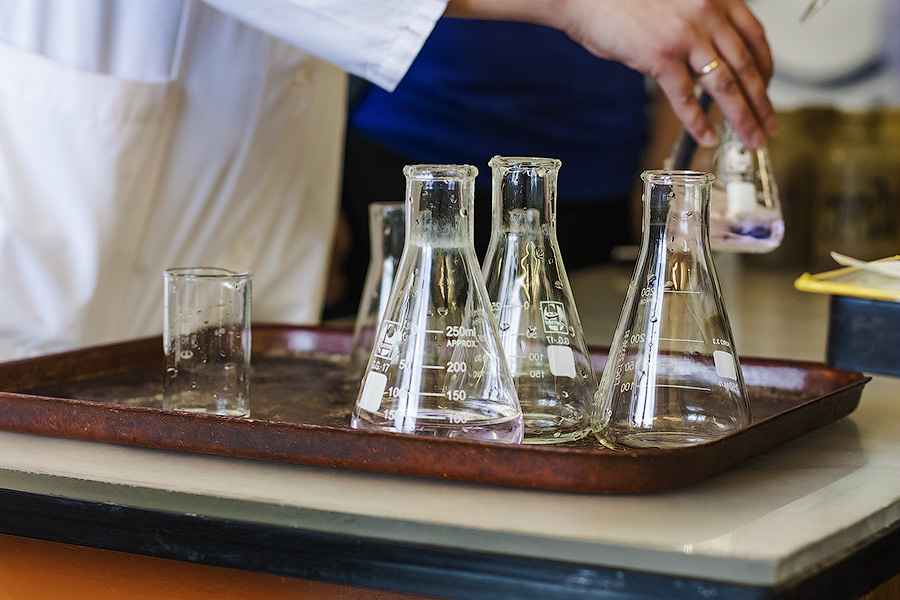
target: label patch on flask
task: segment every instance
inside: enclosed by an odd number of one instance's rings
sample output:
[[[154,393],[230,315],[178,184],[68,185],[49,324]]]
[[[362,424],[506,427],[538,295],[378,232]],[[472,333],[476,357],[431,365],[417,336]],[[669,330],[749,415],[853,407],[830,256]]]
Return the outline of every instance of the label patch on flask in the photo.
[[[399,323],[393,321],[385,320],[379,330],[380,337],[376,342],[374,350],[374,355],[378,358],[390,360],[392,356],[393,350],[396,344],[400,339],[402,331]]]
[[[713,357],[717,375],[722,378],[737,380],[737,375],[735,363],[732,355],[728,352],[720,350],[715,350],[713,353]]]
[[[727,208],[729,212],[742,213],[752,212],[756,209],[757,197],[756,187],[753,183],[744,181],[729,181],[726,185]]]
[[[555,376],[575,378],[576,372],[573,350],[569,346],[555,345],[547,346],[549,366],[551,373]]]
[[[375,412],[380,408],[384,392],[386,388],[387,378],[385,374],[376,372],[369,372],[366,377],[359,400],[359,407],[370,412]]]
[[[569,326],[564,306],[561,302],[551,301],[541,301],[540,306],[544,333],[549,334],[558,334],[567,335],[569,332]]]

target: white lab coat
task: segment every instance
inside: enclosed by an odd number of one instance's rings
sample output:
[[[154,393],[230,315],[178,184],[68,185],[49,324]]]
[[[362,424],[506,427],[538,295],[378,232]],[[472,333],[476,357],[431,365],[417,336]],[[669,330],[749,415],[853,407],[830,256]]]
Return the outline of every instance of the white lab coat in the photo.
[[[162,326],[162,269],[179,266],[212,266],[253,271],[253,316],[255,321],[314,322],[319,317],[337,205],[346,69],[389,88],[398,82],[444,8],[445,0],[207,0],[0,0],[0,360],[159,333]]]

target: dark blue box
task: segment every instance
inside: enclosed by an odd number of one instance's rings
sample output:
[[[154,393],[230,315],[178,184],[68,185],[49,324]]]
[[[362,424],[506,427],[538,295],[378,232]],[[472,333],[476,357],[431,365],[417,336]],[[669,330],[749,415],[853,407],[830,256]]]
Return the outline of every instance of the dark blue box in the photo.
[[[900,303],[852,296],[831,295],[826,361],[831,367],[891,376],[900,376]]]

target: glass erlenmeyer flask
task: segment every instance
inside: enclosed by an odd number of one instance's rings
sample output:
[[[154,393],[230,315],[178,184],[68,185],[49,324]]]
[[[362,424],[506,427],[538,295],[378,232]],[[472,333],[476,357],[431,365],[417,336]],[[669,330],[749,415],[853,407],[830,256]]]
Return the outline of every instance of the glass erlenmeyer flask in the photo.
[[[590,432],[590,406],[597,384],[557,241],[555,220],[557,177],[561,163],[557,159],[495,156],[490,162],[493,179],[493,210],[492,233],[483,268],[487,290],[497,319],[502,347],[515,384],[525,423],[525,443],[556,443],[578,439]]]
[[[405,209],[403,203],[373,203],[368,206],[371,253],[352,338],[347,371],[350,378],[358,380],[364,375],[371,354],[378,325],[385,312],[391,288],[403,248],[405,237]]]
[[[729,251],[745,253],[765,253],[776,249],[781,243],[784,236],[784,221],[776,183],[767,147],[752,149],[745,146],[727,121],[723,120],[715,159],[716,179],[712,187],[710,205],[710,244],[713,250]]]
[[[599,442],[612,449],[678,447],[711,441],[745,427],[750,421],[749,402],[710,251],[708,236],[708,214],[712,174],[688,171],[646,171],[642,176],[644,183],[643,237],[641,251],[594,402],[592,424]]]
[[[523,441],[523,421],[514,386],[500,347],[498,332],[474,250],[472,217],[476,168],[468,165],[411,165],[403,169],[407,178],[406,217],[406,242],[388,302],[350,422],[354,428],[514,443]]]
[[[784,221],[778,189],[767,147],[755,149],[748,148],[740,140],[730,124],[714,106],[710,111],[710,118],[718,124],[719,143],[715,148],[697,148],[683,128],[672,154],[667,161],[666,168],[677,170],[689,169],[714,172],[716,176],[711,192],[709,223],[709,236],[711,248],[717,251],[748,253],[768,253],[779,247],[784,236]]]

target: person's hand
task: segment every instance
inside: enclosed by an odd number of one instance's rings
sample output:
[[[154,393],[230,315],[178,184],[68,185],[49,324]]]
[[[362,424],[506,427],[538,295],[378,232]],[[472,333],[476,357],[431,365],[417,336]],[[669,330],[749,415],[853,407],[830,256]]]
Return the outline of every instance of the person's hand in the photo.
[[[631,67],[654,77],[667,97],[675,113],[692,136],[703,145],[715,144],[715,134],[695,97],[695,83],[707,90],[746,145],[756,148],[765,144],[765,135],[775,132],[774,112],[766,90],[773,68],[772,57],[761,25],[742,0],[566,0],[565,4],[571,12],[563,16],[558,26],[596,55],[621,61]]]
[[[667,97],[676,115],[698,143],[709,146],[715,143],[716,135],[696,99],[694,87],[698,84],[709,92],[744,143],[751,147],[763,146],[766,135],[775,132],[774,111],[766,91],[773,67],[771,54],[761,25],[741,0],[450,0],[447,16],[470,16],[530,21],[560,28],[598,57],[616,60],[654,77]]]

